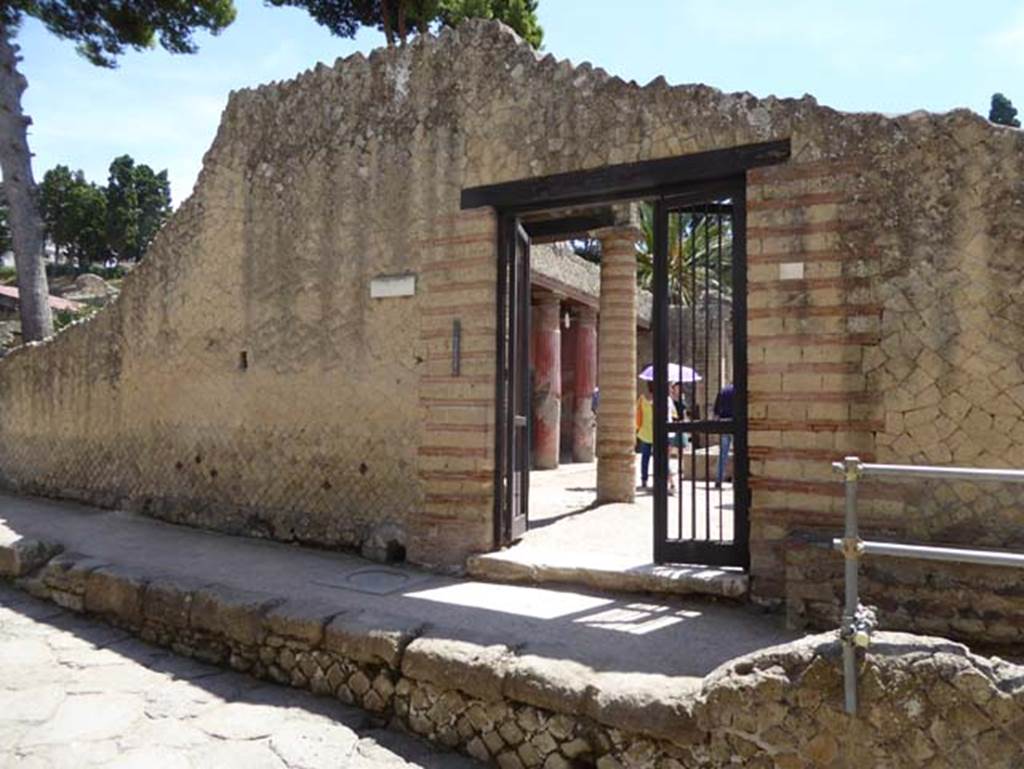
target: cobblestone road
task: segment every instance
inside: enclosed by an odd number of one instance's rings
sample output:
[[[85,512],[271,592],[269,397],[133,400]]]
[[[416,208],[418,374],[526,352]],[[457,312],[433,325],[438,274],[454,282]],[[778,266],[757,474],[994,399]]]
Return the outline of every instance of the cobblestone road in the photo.
[[[440,753],[406,735],[375,727],[365,714],[336,702],[273,685],[189,660],[143,643],[122,631],[40,602],[0,582],[0,768],[5,769],[88,769],[96,766],[105,769],[286,769],[355,769],[413,767],[444,769],[471,769],[480,765],[456,755]]]

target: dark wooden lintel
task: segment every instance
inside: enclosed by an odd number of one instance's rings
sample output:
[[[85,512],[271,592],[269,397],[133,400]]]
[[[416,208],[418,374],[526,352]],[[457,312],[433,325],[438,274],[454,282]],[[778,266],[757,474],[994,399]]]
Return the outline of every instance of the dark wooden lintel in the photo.
[[[464,189],[461,195],[461,208],[466,209],[489,206],[508,212],[523,212],[578,205],[605,203],[639,197],[667,194],[689,183],[734,177],[752,168],[785,162],[790,156],[790,140],[783,140],[746,145],[661,159],[636,162]]]

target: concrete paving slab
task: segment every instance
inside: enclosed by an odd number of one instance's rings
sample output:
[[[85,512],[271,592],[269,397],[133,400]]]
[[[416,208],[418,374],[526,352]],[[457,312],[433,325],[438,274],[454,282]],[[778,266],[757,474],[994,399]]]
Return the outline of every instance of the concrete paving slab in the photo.
[[[139,569],[159,580],[161,576],[284,597],[298,596],[352,615],[361,612],[395,617],[411,625],[422,625],[433,636],[490,643],[500,642],[537,657],[573,661],[599,672],[630,672],[689,677],[696,686],[700,678],[722,663],[743,654],[792,639],[797,635],[784,629],[782,619],[748,606],[671,597],[642,599],[608,591],[558,589],[494,584],[434,575],[403,567],[389,567],[411,575],[413,587],[382,595],[323,586],[353,572],[377,566],[357,557],[214,533],[172,525],[144,517],[54,501],[0,494],[0,536],[21,537],[62,544],[64,551],[82,553],[98,561]]]

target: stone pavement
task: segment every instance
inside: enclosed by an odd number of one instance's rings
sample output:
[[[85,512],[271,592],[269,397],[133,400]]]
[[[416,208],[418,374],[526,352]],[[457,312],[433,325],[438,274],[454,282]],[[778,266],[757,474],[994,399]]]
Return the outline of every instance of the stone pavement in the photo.
[[[297,597],[335,608],[337,612],[385,614],[451,638],[488,644],[499,643],[540,659],[576,661],[596,675],[634,673],[656,680],[671,675],[678,685],[699,686],[700,679],[728,660],[797,637],[783,627],[782,619],[745,605],[692,599],[639,597],[606,592],[504,585],[432,575],[407,568],[383,567],[354,557],[170,525],[149,518],[54,501],[0,494],[0,545],[23,538],[58,543],[66,550],[104,563],[197,584],[214,584],[281,597]]]
[[[628,558],[639,563],[650,562],[653,548],[653,497],[649,488],[640,490],[639,459],[636,471],[637,489],[635,503],[594,506],[596,491],[596,463],[564,463],[554,470],[535,470],[530,472],[529,529],[522,543],[537,548],[562,549]],[[682,491],[669,499],[668,531],[670,536],[678,536],[680,529],[679,504],[683,508],[682,531],[685,536],[707,537],[709,517],[711,534],[716,537],[723,533],[728,540],[732,533],[732,484],[728,482],[719,490],[701,480],[694,482],[683,479],[681,486]],[[695,510],[695,522],[690,514]]]
[[[565,583],[600,588],[613,586],[636,591],[684,594],[700,593],[739,598],[747,593],[748,579],[743,571],[680,565],[662,566],[653,565],[653,498],[650,491],[638,491],[635,502],[593,506],[596,493],[596,463],[564,463],[555,469],[530,472],[529,528],[522,541],[505,550],[469,559],[470,573],[477,577],[501,581]],[[732,536],[732,485],[726,482],[719,491],[700,480],[694,483],[683,480],[680,493],[669,499],[669,537],[678,536],[681,521],[684,534],[692,535],[695,521],[698,538],[706,538],[708,520],[713,535]],[[637,461],[637,483],[639,487],[639,465]]]
[[[378,728],[366,713],[325,698],[269,684],[180,657],[132,638],[128,633],[39,601],[0,583],[0,769],[132,769],[230,769],[356,769],[416,767],[439,769],[468,769],[479,764],[464,756],[442,753],[411,736]]]

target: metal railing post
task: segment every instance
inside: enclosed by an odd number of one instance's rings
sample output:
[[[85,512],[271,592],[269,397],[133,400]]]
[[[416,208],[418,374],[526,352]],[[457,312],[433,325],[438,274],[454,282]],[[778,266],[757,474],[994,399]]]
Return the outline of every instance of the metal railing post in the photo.
[[[845,601],[841,634],[843,645],[845,707],[847,714],[855,714],[857,709],[856,653],[853,630],[857,615],[859,603],[859,591],[858,587],[860,544],[856,507],[858,484],[861,472],[861,463],[858,457],[845,457],[842,466],[845,484],[845,526],[843,551],[845,562]]]
[[[845,571],[844,576],[845,598],[840,635],[843,651],[845,709],[848,714],[855,715],[858,709],[856,655],[857,648],[867,648],[877,624],[875,609],[859,604],[859,559],[865,555],[912,558],[993,566],[1024,568],[1024,554],[1003,550],[983,550],[915,545],[860,540],[857,513],[858,479],[867,476],[951,480],[995,481],[1024,484],[1024,470],[984,469],[911,465],[863,464],[858,457],[847,457],[841,462],[832,462],[832,469],[844,477],[845,499],[845,529],[843,539],[832,539],[832,547],[843,552]]]

